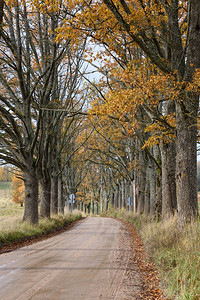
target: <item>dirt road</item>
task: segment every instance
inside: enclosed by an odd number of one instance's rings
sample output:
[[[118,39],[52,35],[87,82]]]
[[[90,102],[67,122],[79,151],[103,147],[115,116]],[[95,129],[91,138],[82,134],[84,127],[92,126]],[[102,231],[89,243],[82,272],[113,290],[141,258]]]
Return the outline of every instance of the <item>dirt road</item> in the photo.
[[[5,300],[13,300],[44,299],[52,300],[63,299],[71,300],[75,299],[79,300],[86,299],[124,299],[120,285],[126,271],[127,253],[121,253],[118,246],[120,238],[123,238],[123,225],[117,220],[106,218],[88,218],[81,221],[68,231],[43,241],[24,247],[12,252],[0,255],[0,299]],[[123,265],[117,262],[121,255],[125,258],[122,260]],[[138,285],[138,277],[136,280]]]

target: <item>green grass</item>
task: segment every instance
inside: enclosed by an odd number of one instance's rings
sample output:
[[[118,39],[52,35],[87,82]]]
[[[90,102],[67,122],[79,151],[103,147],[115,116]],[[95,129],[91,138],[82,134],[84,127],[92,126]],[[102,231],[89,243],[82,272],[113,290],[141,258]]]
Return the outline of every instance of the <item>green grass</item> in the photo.
[[[11,183],[4,183],[0,182],[0,247],[5,245],[9,245],[14,242],[19,241],[23,241],[34,237],[38,237],[46,234],[60,229],[74,221],[83,218],[81,214],[77,212],[63,216],[54,216],[50,219],[40,219],[37,227],[26,222],[22,222],[23,214],[25,209],[18,204],[17,204],[12,201],[12,194]]]
[[[11,184],[13,183],[9,182],[0,182],[0,190],[10,190],[11,188]]]
[[[111,215],[111,216],[123,219],[134,225],[137,230],[138,230],[147,252],[150,260],[154,261],[161,275],[163,287],[166,291],[167,295],[173,299],[177,299],[182,300],[182,299],[195,300],[200,299],[200,220],[186,226],[182,232],[179,232],[177,228],[177,222],[176,217],[166,221],[160,222],[151,221],[150,219],[143,216],[134,215],[125,211],[113,210],[103,215]]]
[[[21,221],[21,217],[18,216],[16,217],[9,218],[3,222],[2,222],[0,230],[0,247],[7,245],[9,245],[14,242],[19,241],[24,241],[30,239],[30,238],[39,237],[48,233],[56,231],[71,223],[76,220],[82,219],[82,215],[79,213],[72,213],[74,214],[70,214],[63,216],[54,216],[53,218],[49,219],[41,219],[40,218],[38,226],[29,224],[31,223]]]
[[[14,217],[18,215],[22,217],[24,209],[20,205],[13,202],[12,197],[12,192],[11,183],[9,182],[0,182],[0,227],[1,229],[1,224],[3,220],[7,217]]]

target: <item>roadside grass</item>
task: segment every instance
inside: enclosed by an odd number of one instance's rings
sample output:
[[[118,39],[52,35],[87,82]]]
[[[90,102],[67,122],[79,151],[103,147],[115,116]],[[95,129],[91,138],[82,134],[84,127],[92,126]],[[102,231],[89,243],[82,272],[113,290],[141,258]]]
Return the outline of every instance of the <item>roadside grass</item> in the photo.
[[[24,210],[24,208],[17,204],[12,201],[12,192],[11,183],[4,183],[0,182],[0,248],[4,246],[8,246],[12,244],[12,243],[25,241],[33,238],[42,236],[49,233],[54,232],[61,229],[65,226],[70,224],[74,221],[82,218],[80,211],[75,211],[71,214],[69,213],[64,215],[55,215],[50,219],[39,219],[39,225],[31,225],[30,223],[22,221]]]
[[[48,233],[54,232],[61,229],[65,226],[70,224],[74,221],[82,218],[82,215],[79,213],[75,213],[69,214],[63,216],[59,215],[60,216],[54,216],[50,219],[43,219],[45,218],[40,219],[38,225],[32,225],[27,222],[23,222],[20,216],[8,218],[0,223],[0,247],[10,245],[11,243],[25,241],[37,237],[39,237]]]
[[[144,216],[135,215],[126,211],[110,210],[109,212],[102,214],[105,216],[110,216],[122,219],[134,225],[134,226],[138,231],[143,242],[149,258],[154,262],[161,276],[163,289],[165,290],[168,297],[181,300],[183,299],[194,300],[200,299],[200,220],[186,226],[182,232],[178,231],[177,226],[177,221],[176,217],[165,221],[160,222],[152,221],[151,219]]]

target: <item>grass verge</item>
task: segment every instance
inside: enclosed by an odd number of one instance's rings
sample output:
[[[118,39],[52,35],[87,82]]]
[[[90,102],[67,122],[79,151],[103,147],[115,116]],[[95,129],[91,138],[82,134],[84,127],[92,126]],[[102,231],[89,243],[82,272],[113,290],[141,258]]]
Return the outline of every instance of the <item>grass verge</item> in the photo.
[[[21,217],[13,217],[8,220],[4,222],[0,229],[0,248],[2,247],[11,245],[13,243],[20,242],[24,241],[43,236],[50,233],[57,231],[77,220],[81,219],[82,215],[79,213],[75,213],[62,216],[55,216],[50,219],[40,219],[38,226],[29,224],[31,223],[21,221]]]
[[[163,289],[165,289],[167,296],[172,299],[176,299],[183,300],[181,299],[195,300],[200,299],[200,224],[200,220],[186,226],[182,232],[177,230],[177,222],[176,217],[166,221],[159,222],[153,221],[144,216],[133,215],[133,214],[126,211],[111,210],[103,214],[105,216],[109,216],[122,219],[134,225],[134,226],[138,231],[148,254],[150,260],[154,262],[161,276]]]

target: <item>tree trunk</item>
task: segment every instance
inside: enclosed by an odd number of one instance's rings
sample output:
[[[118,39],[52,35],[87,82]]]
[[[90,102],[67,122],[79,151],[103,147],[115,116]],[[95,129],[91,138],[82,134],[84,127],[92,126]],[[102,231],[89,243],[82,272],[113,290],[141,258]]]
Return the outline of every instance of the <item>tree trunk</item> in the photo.
[[[92,214],[94,214],[94,201],[92,199],[91,202]]]
[[[101,174],[100,185],[100,210],[102,214],[103,211],[103,179]]]
[[[140,168],[138,176],[138,206],[137,211],[139,214],[143,214],[144,212],[145,194],[146,175],[146,165],[145,154],[143,150],[140,150],[139,154],[139,158]]]
[[[122,209],[125,208],[126,205],[125,200],[125,182],[123,179],[121,182],[121,187],[122,201]]]
[[[27,221],[33,224],[37,224],[38,222],[38,181],[36,176],[34,172],[29,173],[25,172],[24,171],[23,175],[25,187],[25,207],[23,219],[25,221]]]
[[[51,192],[51,180],[49,179],[41,179],[40,181],[41,193],[40,210],[40,216],[43,217],[50,218],[50,210]]]
[[[60,214],[64,214],[64,203],[63,190],[63,186],[62,177],[63,176],[59,175],[58,180],[58,211]]]
[[[145,197],[144,204],[144,214],[148,216],[150,212],[150,170],[149,170],[150,168],[149,163],[151,162],[148,162],[148,164],[146,172],[146,176],[145,191],[145,195],[144,199]]]
[[[81,212],[83,212],[83,202],[81,202]]]
[[[4,9],[4,5],[5,1],[4,0],[0,0],[0,37],[1,39],[1,34],[3,19]]]
[[[136,188],[136,183],[135,185],[136,180],[134,180],[131,182],[130,189],[130,194],[132,198],[133,203],[132,208],[134,214],[136,214],[137,208],[137,203]],[[131,205],[129,208],[129,212],[131,209]]]
[[[146,184],[145,172],[143,171],[141,171],[140,175],[139,173],[138,182],[138,204],[137,211],[139,214],[143,214],[144,210],[145,194],[145,182]]]
[[[58,214],[58,176],[54,175],[53,177],[52,175],[51,182],[51,213],[54,214]]]
[[[115,204],[114,207],[117,208],[118,208],[119,200],[119,184],[116,184],[115,195],[115,199],[114,200]]]
[[[183,227],[186,222],[189,222],[195,218],[198,213],[197,190],[197,153],[196,149],[197,135],[197,116],[199,105],[199,94],[194,93],[182,90],[176,105],[177,142],[177,156],[176,169],[177,191],[178,219],[179,227]],[[192,82],[194,70],[200,68],[200,56],[199,52],[200,44],[200,0],[193,0],[188,2],[188,38],[186,67],[184,77],[185,82]]]
[[[177,163],[176,167],[177,191],[178,218],[178,223],[181,228],[186,222],[189,222],[196,217],[198,213],[197,190],[197,149],[196,145],[197,137],[197,128],[195,122],[196,117],[194,116],[195,108],[190,115],[183,112],[181,105],[177,103]],[[196,99],[197,104],[199,99]]]
[[[177,209],[176,188],[175,176],[176,168],[176,149],[175,142],[170,143],[166,144],[163,142],[161,146],[162,168],[162,218],[168,218],[174,215],[174,214]]]
[[[122,186],[119,182],[119,190],[118,203],[118,207],[120,211],[122,207]]]
[[[104,202],[104,206],[106,212],[108,210],[109,196],[108,191],[105,191]]]
[[[95,214],[99,215],[98,214],[98,202],[96,202],[95,205]]]
[[[154,162],[152,162],[151,167],[149,171],[150,171],[150,216],[153,217],[155,216],[155,211],[156,195],[156,170]]]
[[[115,194],[116,193],[112,192],[111,205],[113,209],[115,202]]]

